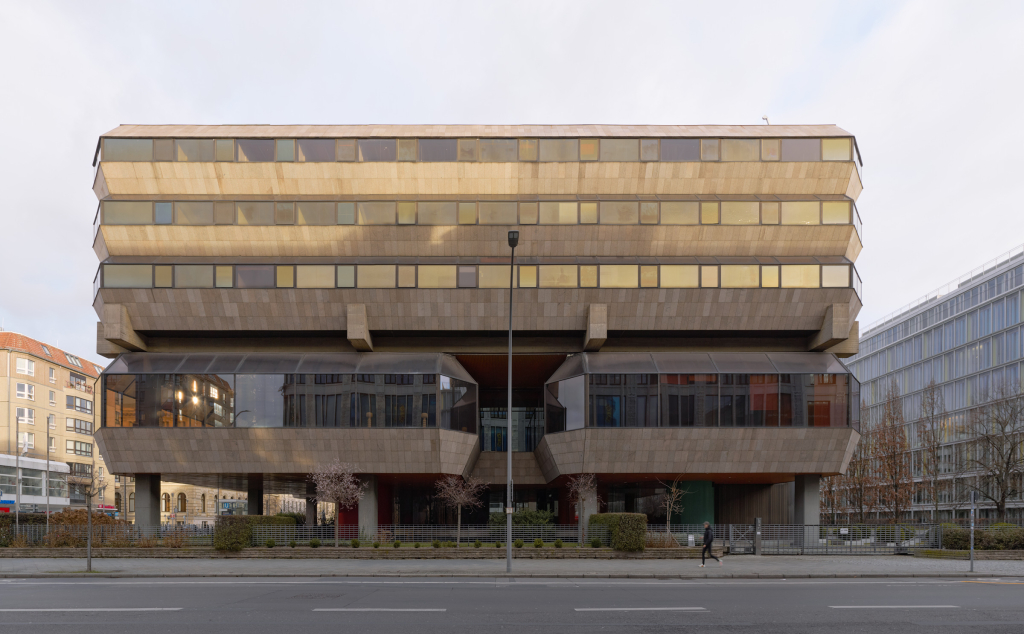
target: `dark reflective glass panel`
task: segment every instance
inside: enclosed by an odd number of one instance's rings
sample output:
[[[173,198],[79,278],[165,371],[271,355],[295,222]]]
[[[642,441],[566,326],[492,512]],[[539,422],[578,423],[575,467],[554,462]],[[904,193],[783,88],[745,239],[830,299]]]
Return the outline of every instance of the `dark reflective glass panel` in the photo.
[[[589,378],[590,390],[590,425],[596,427],[658,427],[657,403],[658,389],[658,374],[590,374]]]

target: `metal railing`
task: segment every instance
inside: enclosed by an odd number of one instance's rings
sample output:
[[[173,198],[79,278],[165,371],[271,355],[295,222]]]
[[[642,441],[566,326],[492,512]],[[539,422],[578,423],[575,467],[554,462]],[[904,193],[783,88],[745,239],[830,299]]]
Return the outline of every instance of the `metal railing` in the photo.
[[[92,531],[92,547],[169,547],[173,548],[213,546],[213,527],[178,526],[140,527],[132,525],[118,525],[116,526],[93,526]],[[0,546],[59,547],[81,548],[86,546],[89,530],[86,526],[70,525],[22,525],[17,527],[11,526],[0,529]]]
[[[371,546],[374,542],[390,545],[397,541],[410,546],[415,544],[428,545],[435,541],[444,542],[456,542],[457,525],[378,525],[373,533],[361,531],[357,525],[340,525],[338,529],[338,540],[348,545],[353,539],[358,539],[361,546]],[[335,538],[335,526],[305,527],[301,526],[258,525],[253,527],[253,546],[261,546],[271,539],[278,545],[286,545],[293,541],[298,545],[308,545],[312,538],[320,539],[321,545],[333,545]],[[548,546],[560,539],[567,545],[578,543],[579,529],[576,524],[552,524],[548,525],[513,525],[512,540],[523,540],[524,544],[531,546],[538,537]],[[461,527],[460,544],[472,544],[476,541],[493,546],[496,542],[505,543],[507,528],[503,525],[481,524],[468,524]],[[583,538],[589,543],[595,536],[607,547],[609,542],[607,526],[588,527]]]

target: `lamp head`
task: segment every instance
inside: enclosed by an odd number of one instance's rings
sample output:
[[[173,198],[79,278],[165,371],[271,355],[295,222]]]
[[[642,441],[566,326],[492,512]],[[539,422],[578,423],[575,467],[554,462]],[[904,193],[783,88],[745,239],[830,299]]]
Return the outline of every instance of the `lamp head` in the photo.
[[[508,233],[508,243],[510,247],[514,248],[518,245],[519,237],[519,230],[510,230]]]

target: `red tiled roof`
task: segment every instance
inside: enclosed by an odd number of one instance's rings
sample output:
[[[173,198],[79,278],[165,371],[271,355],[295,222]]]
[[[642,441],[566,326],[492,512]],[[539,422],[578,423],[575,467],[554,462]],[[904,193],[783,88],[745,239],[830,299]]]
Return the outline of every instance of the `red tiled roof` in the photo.
[[[0,332],[0,349],[8,349],[25,352],[64,367],[75,372],[85,374],[97,378],[104,367],[78,357],[82,364],[81,368],[69,362],[66,352],[52,345],[44,343],[18,333],[10,332]],[[44,344],[51,354],[47,355],[43,348]]]

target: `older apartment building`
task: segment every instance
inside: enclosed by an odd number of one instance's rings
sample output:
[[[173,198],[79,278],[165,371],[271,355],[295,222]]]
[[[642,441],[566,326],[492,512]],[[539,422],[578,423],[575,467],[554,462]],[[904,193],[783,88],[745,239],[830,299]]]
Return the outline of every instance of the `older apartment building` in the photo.
[[[96,386],[102,367],[50,345],[13,332],[0,332],[0,375],[3,379],[3,390],[0,394],[0,432],[3,436],[0,458],[0,486],[4,511],[11,512],[20,498],[21,510],[27,512],[44,512],[48,501],[51,512],[86,505],[86,484],[94,481],[97,491],[92,503],[95,507],[114,511],[114,485],[94,441],[96,422]],[[20,495],[16,484],[19,467],[21,479]]]
[[[575,473],[597,474],[602,509],[651,512],[664,481],[680,477],[692,481],[686,516],[691,521],[818,521],[818,476],[844,471],[859,437],[859,385],[839,359],[856,353],[862,292],[855,262],[861,250],[859,152],[852,134],[834,126],[123,126],[102,135],[97,149],[94,304],[98,317],[98,353],[114,360],[104,373],[102,420],[96,443],[115,473],[135,476],[137,523],[160,522],[161,480],[247,491],[250,513],[260,513],[263,493],[310,495],[307,473],[334,458],[355,464],[370,486],[363,501],[339,519],[369,532],[379,525],[446,521],[432,494],[433,481],[445,474],[476,475],[493,485],[485,512],[509,506],[549,510],[572,522],[564,484]],[[514,286],[513,410],[508,412],[506,357],[510,281]],[[514,500],[505,500],[505,450],[514,451]],[[514,228],[520,235],[513,265],[507,235]]]

